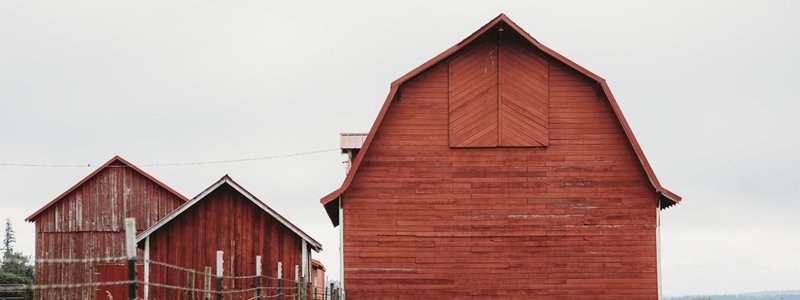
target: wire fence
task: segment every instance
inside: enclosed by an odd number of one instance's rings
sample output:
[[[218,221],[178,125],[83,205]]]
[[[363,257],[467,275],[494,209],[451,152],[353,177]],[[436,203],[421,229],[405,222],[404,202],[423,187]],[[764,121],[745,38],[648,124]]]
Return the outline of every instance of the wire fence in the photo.
[[[158,276],[151,276],[151,280],[137,280],[136,283],[147,289],[147,296],[151,299],[279,299],[310,299],[333,300],[338,299],[339,290],[335,287],[315,284],[300,277],[296,280],[257,274],[249,275],[219,275],[211,273],[209,267],[202,271],[157,261],[145,260],[150,266],[150,273],[161,272]],[[160,266],[161,270],[157,270]]]
[[[106,280],[107,278],[121,276],[120,271],[127,271],[125,265],[118,264],[113,276],[97,276],[94,281],[84,282],[69,282],[38,284],[0,284],[0,300],[57,299],[207,299],[231,299],[254,300],[258,299],[331,300],[340,299],[340,290],[333,285],[327,286],[314,284],[305,280],[301,277],[297,280],[261,275],[229,275],[217,276],[207,268],[203,271],[196,270],[158,261],[136,258],[135,262],[138,269],[148,264],[151,269],[158,267],[171,271],[170,275],[157,281],[144,277],[142,273],[136,275],[134,280]],[[61,265],[80,264],[89,272],[97,274],[96,263],[101,262],[119,262],[120,258],[112,257],[102,258],[56,259],[41,259],[36,261],[36,265]],[[132,285],[135,289],[136,298],[127,297],[127,291]],[[182,277],[174,274],[182,274],[188,280],[175,280]]]
[[[298,266],[294,266],[294,279],[283,278],[282,262],[277,262],[277,276],[269,276],[262,274],[265,267],[261,265],[261,256],[256,256],[255,265],[247,270],[254,270],[253,275],[243,272],[223,274],[222,251],[217,251],[216,270],[206,265],[201,271],[193,268],[136,256],[135,242],[130,240],[126,244],[126,257],[64,258],[36,259],[37,282],[33,284],[0,284],[0,300],[57,299],[103,299],[107,300],[134,299],[250,300],[263,299],[298,300],[340,300],[343,291],[332,284],[326,287],[324,281],[309,280],[303,277]],[[130,218],[126,223],[126,229],[135,230],[135,225],[128,224]],[[268,269],[272,270],[271,264]]]

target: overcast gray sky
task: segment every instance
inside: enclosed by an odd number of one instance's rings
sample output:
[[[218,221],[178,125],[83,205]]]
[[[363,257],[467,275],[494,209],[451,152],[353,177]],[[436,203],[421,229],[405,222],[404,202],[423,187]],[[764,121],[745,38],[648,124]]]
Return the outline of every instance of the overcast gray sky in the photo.
[[[64,1],[0,0],[0,163],[71,164],[101,164],[117,153],[135,164],[207,161],[297,153],[338,147],[338,132],[368,131],[388,91],[389,83],[469,35],[502,11],[540,41],[607,80],[662,184],[684,197],[684,202],[662,213],[662,271],[665,296],[800,288],[800,137],[800,75],[800,4],[788,1],[659,1],[653,4],[634,1],[541,3],[398,1],[391,3],[327,1]],[[317,199],[339,186],[345,172],[336,150],[319,154],[249,162],[195,166],[155,166],[142,168],[190,198],[226,173],[322,243],[325,249],[319,256],[333,277],[338,276],[338,238]],[[0,167],[0,216],[11,217],[18,234],[17,249],[33,254],[35,229],[23,219],[91,172],[95,168]]]

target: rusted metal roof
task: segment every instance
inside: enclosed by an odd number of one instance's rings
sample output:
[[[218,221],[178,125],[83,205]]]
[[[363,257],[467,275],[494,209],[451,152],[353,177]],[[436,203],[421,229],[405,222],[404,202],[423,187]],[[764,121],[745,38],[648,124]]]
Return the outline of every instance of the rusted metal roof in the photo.
[[[99,167],[76,184],[61,194],[25,219],[25,221],[32,222],[40,214],[68,195],[103,170],[115,162],[119,162],[137,172],[176,196],[185,202],[189,200],[187,198],[155,178],[118,155],[117,155]]]
[[[502,24],[515,31],[533,46],[550,57],[598,83],[609,102],[651,183],[661,197],[661,207],[665,208],[680,202],[681,197],[665,188],[661,185],[635,137],[628,123],[622,113],[605,79],[595,74],[540,43],[504,14],[501,14],[475,32],[457,44],[448,49],[391,83],[390,91],[361,149],[353,162],[351,170],[347,174],[340,188],[321,198],[320,202],[325,206],[331,220],[338,219],[338,215],[334,216],[335,208],[327,207],[335,202],[347,190],[356,174],[361,163],[392,101],[396,96],[399,89],[404,83],[448,58],[459,51],[496,26]],[[334,226],[339,222],[334,221]]]
[[[301,230],[282,216],[269,207],[263,202],[242,187],[227,175],[226,175],[199,194],[173,211],[158,222],[137,236],[137,243],[142,242],[145,238],[159,229],[200,201],[220,187],[227,184],[264,211],[270,215],[303,239],[310,244],[313,249],[318,252],[322,250],[322,245],[317,241]]]

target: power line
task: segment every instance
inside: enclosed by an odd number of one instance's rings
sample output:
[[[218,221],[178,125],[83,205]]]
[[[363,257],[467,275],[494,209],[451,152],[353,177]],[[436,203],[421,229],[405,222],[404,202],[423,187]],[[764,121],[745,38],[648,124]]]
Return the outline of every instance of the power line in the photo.
[[[332,149],[327,149],[304,152],[278,155],[265,156],[245,158],[224,160],[189,162],[165,163],[157,163],[137,164],[137,166],[151,167],[162,166],[183,166],[202,165],[217,164],[241,162],[273,159],[280,158],[284,158],[309,155],[327,152],[338,151],[340,148],[330,148]],[[46,164],[24,163],[0,163],[0,166],[21,167],[41,167],[64,168],[80,168],[93,167],[92,164],[81,165],[73,164]]]
[[[91,165],[90,164],[84,165],[74,165],[52,164],[42,164],[22,163],[0,163],[0,166],[24,167],[45,167],[66,168],[74,168],[87,167],[91,167]]]
[[[140,166],[179,166],[194,165],[217,164],[237,162],[252,161],[272,159],[279,158],[283,158],[308,155],[326,152],[337,151],[340,149],[338,148],[332,148],[330,149],[326,149],[306,152],[278,155],[256,157],[226,160],[211,161],[193,162],[169,163],[160,163],[144,164],[140,164]]]

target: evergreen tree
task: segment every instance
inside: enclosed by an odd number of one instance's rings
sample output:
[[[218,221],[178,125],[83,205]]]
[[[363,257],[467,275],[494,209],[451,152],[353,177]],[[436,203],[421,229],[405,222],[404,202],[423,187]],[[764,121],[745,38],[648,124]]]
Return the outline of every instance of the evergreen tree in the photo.
[[[15,237],[15,233],[12,226],[10,218],[6,220],[5,234],[3,240],[2,249],[3,253],[2,258],[2,263],[0,263],[0,283],[14,283],[29,284],[33,282],[34,267],[30,264],[30,257],[25,255],[21,252],[13,252],[13,245],[16,241]]]
[[[9,255],[13,254],[13,245],[16,241],[15,237],[15,233],[12,226],[10,218],[7,218],[6,221],[5,233],[3,241],[3,249],[4,253],[3,257],[9,256]]]

